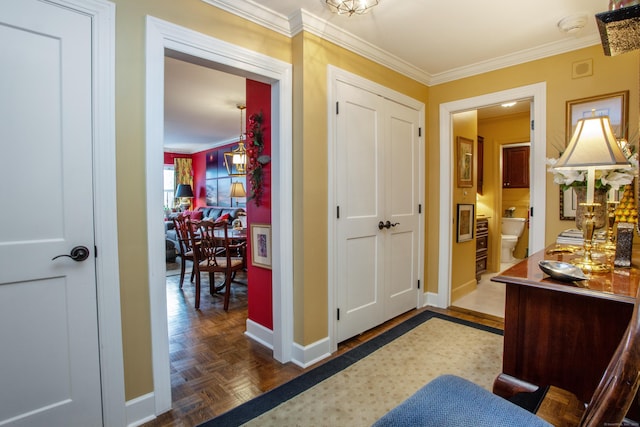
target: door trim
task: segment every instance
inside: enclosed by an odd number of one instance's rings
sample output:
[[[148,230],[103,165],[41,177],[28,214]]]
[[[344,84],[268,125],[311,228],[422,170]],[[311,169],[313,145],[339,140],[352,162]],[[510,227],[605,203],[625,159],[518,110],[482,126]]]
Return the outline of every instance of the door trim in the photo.
[[[419,126],[422,130],[421,136],[418,137],[419,147],[418,182],[419,202],[422,206],[422,213],[419,222],[418,233],[419,237],[418,248],[418,280],[424,284],[424,213],[426,209],[424,198],[425,149],[424,144],[425,136],[425,104],[389,88],[334,66],[327,65],[327,119],[328,173],[328,225],[327,229],[328,249],[327,259],[328,263],[328,322],[329,344],[328,352],[333,353],[337,350],[337,323],[335,317],[338,293],[336,288],[337,280],[337,270],[335,257],[337,244],[336,233],[336,172],[336,162],[330,160],[335,157],[337,140],[336,135],[337,130],[335,108],[337,100],[337,82],[343,82],[373,93],[418,111],[419,115]],[[421,307],[423,303],[423,292],[418,292],[416,307]]]
[[[453,219],[453,212],[451,196],[453,189],[452,146],[453,136],[452,114],[519,99],[532,99],[531,119],[535,118],[535,126],[531,138],[531,161],[530,182],[546,183],[546,81],[530,85],[441,104],[439,110],[440,124],[440,196],[439,231],[438,294],[428,296],[428,303],[444,309],[450,305],[451,289],[452,247],[453,231],[451,226]],[[546,185],[535,185],[531,195],[530,206],[535,207],[534,214],[530,219],[532,230],[545,230],[546,194]],[[529,254],[541,250],[545,247],[545,235],[541,232],[531,232],[529,236]]]
[[[164,227],[162,220],[163,197],[161,184],[163,164],[164,82],[164,64],[165,48],[216,63],[238,75],[272,85],[272,140],[279,142],[272,146],[272,205],[273,254],[278,254],[272,269],[273,281],[273,354],[275,359],[283,363],[291,360],[293,349],[293,264],[292,151],[292,65],[244,48],[147,15],[146,31],[146,170],[148,253],[154,395],[156,416],[171,409],[171,392],[165,282]]]
[[[94,190],[93,198],[95,243],[99,256],[95,257],[101,382],[103,421],[104,425],[114,426],[126,425],[124,370],[122,338],[117,225],[115,114],[115,3],[103,0],[49,0],[53,3],[92,17],[92,70],[93,168]]]

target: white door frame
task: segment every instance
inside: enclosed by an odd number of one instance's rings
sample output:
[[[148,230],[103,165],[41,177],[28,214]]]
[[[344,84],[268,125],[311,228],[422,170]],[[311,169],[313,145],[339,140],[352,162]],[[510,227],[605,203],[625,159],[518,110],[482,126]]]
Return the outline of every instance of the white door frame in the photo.
[[[531,141],[531,153],[532,165],[530,173],[530,183],[538,182],[542,184],[535,185],[531,194],[530,206],[534,209],[530,221],[532,229],[538,231],[529,233],[529,254],[544,249],[545,242],[546,188],[546,115],[546,81],[516,88],[441,104],[439,113],[440,121],[440,188],[439,255],[438,294],[430,303],[442,308],[448,307],[450,303],[453,231],[452,233],[453,210],[452,206],[453,176],[452,160],[453,156],[453,124],[452,115],[456,113],[476,109],[509,101],[523,99],[532,99],[531,117],[536,119]]]
[[[115,103],[115,5],[111,2],[103,0],[48,0],[63,7],[91,16],[92,20],[92,63],[93,179],[94,232],[97,255],[95,259],[101,381],[103,420],[104,426],[122,426],[127,424],[126,419],[124,373],[120,300],[116,182]]]
[[[335,258],[337,242],[335,238],[336,234],[336,184],[336,176],[337,172],[335,162],[331,160],[335,157],[337,140],[336,136],[337,118],[335,112],[337,97],[337,82],[341,81],[371,92],[419,111],[419,125],[422,130],[421,134],[418,138],[419,144],[418,181],[419,203],[422,207],[418,230],[419,239],[418,246],[418,280],[424,284],[424,213],[426,209],[424,201],[425,157],[425,122],[425,105],[414,99],[357,75],[328,64],[327,71],[327,93],[328,107],[327,112],[328,160],[328,227],[327,231],[328,251],[327,255],[328,265],[328,309],[329,353],[337,352],[337,322],[335,318],[337,303],[337,264]],[[416,307],[422,307],[424,292],[417,292]]]
[[[156,18],[148,16],[146,22],[146,168],[148,254],[155,411],[156,415],[168,411],[171,407],[171,394],[167,314],[164,241],[162,176],[163,164],[164,82],[164,66],[165,48],[219,64],[226,71],[259,81],[271,84],[272,130],[272,156],[275,160],[272,164],[272,219],[274,264],[272,269],[273,283],[273,336],[256,336],[263,344],[272,345],[274,358],[281,362],[291,361],[293,346],[293,290],[292,131],[292,65],[287,63]],[[258,334],[261,325],[254,325]]]

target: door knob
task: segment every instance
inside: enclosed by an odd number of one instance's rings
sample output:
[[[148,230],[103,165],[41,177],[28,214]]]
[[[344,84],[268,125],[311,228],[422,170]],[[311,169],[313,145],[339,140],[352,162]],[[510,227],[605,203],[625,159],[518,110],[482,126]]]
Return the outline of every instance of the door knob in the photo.
[[[55,256],[52,260],[63,257],[68,257],[77,262],[86,260],[89,256],[89,249],[84,246],[76,246],[71,250],[70,254],[63,254]]]
[[[391,223],[391,222],[387,220],[386,223],[381,221],[378,223],[378,227],[381,231],[384,228],[390,229],[392,227],[399,225],[399,223]]]

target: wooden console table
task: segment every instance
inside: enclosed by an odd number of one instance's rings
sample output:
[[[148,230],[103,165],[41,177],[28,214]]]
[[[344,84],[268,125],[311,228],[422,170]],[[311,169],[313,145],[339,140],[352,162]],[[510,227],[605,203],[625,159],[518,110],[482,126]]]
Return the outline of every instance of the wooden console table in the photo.
[[[568,254],[550,254],[547,249],[533,255],[491,279],[506,284],[503,368],[502,372],[494,382],[493,392],[504,397],[509,397],[520,391],[534,391],[540,386],[554,385],[571,392],[584,402],[589,401],[603,374],[630,320],[640,279],[640,270],[636,258],[640,258],[640,253],[635,252],[632,269],[616,269],[608,273],[593,274],[588,281],[583,282],[584,287],[552,279],[540,270],[538,262],[544,259],[567,261],[576,256]]]

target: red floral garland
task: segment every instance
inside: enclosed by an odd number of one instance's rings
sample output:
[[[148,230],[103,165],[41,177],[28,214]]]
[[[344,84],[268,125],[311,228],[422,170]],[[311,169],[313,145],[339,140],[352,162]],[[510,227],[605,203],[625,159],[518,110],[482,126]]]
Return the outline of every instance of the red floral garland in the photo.
[[[248,120],[248,127],[247,134],[248,138],[247,149],[247,156],[248,160],[247,169],[247,173],[251,186],[251,193],[248,199],[254,201],[256,206],[260,206],[263,193],[263,174],[262,167],[270,162],[270,156],[261,154],[264,148],[264,138],[262,125],[263,121],[263,117],[262,112],[251,115]]]

